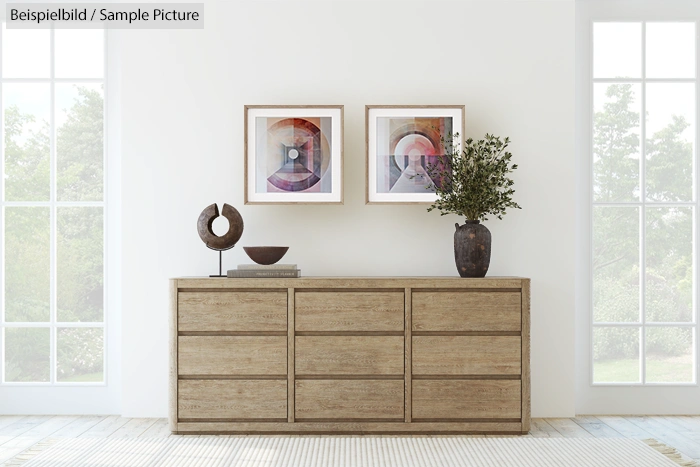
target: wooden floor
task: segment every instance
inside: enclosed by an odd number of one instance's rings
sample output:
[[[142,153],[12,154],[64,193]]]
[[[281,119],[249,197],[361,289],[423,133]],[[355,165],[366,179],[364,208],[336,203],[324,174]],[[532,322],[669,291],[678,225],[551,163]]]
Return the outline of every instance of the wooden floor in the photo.
[[[172,437],[165,419],[150,419],[124,418],[116,416],[0,416],[0,463],[15,456],[36,443],[48,437],[84,438],[89,437]],[[700,462],[700,416],[583,416],[574,418],[544,419],[532,419],[532,431],[526,436],[537,437],[602,437],[653,438],[677,449],[686,457]]]

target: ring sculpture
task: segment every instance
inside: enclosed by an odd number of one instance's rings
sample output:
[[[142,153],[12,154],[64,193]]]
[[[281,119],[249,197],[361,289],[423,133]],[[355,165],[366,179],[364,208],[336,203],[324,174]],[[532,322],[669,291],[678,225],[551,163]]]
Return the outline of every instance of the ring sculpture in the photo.
[[[197,227],[200,238],[209,249],[220,251],[219,275],[209,277],[226,277],[222,275],[222,265],[221,252],[233,248],[242,235],[244,226],[243,220],[239,212],[234,208],[228,204],[224,204],[221,213],[229,222],[229,228],[226,234],[222,236],[217,236],[213,231],[212,227],[214,220],[219,216],[219,212],[216,202],[205,208],[198,218]]]

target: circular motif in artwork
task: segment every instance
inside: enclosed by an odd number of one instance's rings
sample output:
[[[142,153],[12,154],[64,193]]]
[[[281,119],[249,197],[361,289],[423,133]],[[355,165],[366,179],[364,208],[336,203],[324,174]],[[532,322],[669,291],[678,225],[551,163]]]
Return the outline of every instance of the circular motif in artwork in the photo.
[[[314,191],[317,186],[330,166],[331,158],[330,145],[327,138],[316,124],[304,118],[286,118],[275,123],[268,128],[267,135],[267,180],[275,187],[282,191],[291,192]]]

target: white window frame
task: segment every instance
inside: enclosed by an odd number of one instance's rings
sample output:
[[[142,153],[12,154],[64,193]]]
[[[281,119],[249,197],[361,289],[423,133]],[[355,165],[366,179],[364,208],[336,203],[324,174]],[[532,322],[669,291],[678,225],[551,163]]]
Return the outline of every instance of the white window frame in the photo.
[[[2,52],[0,48],[0,82],[45,82],[51,85],[51,198],[49,202],[26,203],[22,202],[4,202],[4,175],[0,176],[0,232],[4,232],[4,214],[5,206],[45,206],[50,208],[51,236],[51,297],[50,326],[51,377],[49,382],[4,382],[4,334],[7,327],[47,327],[47,323],[4,323],[4,300],[0,300],[0,391],[0,414],[119,414],[121,410],[121,189],[120,131],[117,122],[121,119],[121,107],[118,99],[121,86],[118,71],[120,61],[119,33],[112,30],[105,30],[103,59],[104,63],[103,77],[98,79],[58,79],[54,77],[54,33],[51,29],[51,76],[45,79],[2,79]],[[55,151],[55,112],[54,85],[61,82],[80,83],[102,83],[104,108],[103,197],[101,202],[56,202]],[[56,208],[65,206],[101,206],[103,210],[103,323],[65,323],[56,321],[56,244]],[[103,327],[103,370],[104,378],[102,382],[56,382],[56,329],[62,327]],[[0,291],[4,291],[4,234],[0,246]],[[0,143],[0,174],[4,174],[4,145]],[[0,111],[2,108],[2,90],[0,86]],[[0,21],[4,21],[4,11],[0,11]],[[5,118],[0,118],[1,126]]]
[[[608,22],[636,24],[641,24],[641,78],[594,78],[592,65],[590,71],[591,95],[590,103],[591,115],[590,147],[593,148],[594,129],[593,90],[596,84],[641,84],[640,103],[641,114],[640,125],[640,197],[638,201],[608,203],[595,201],[592,184],[594,169],[592,150],[590,158],[591,188],[590,192],[591,213],[598,206],[639,208],[640,235],[639,250],[640,280],[639,301],[641,309],[639,322],[596,322],[591,303],[590,320],[591,329],[611,327],[622,327],[640,329],[639,344],[640,382],[595,382],[593,363],[590,369],[590,381],[593,386],[649,386],[654,385],[671,386],[697,386],[697,328],[698,324],[697,313],[697,227],[698,202],[697,198],[698,166],[697,162],[698,122],[697,102],[698,88],[697,73],[695,78],[646,78],[646,23],[668,23],[672,21],[591,21],[590,25],[591,49],[590,60],[591,65],[594,59],[593,53],[594,25]],[[645,172],[646,160],[646,87],[646,83],[691,83],[695,85],[696,98],[695,113],[695,143],[693,147],[693,183],[692,192],[693,202],[651,202],[647,201]],[[646,207],[693,207],[693,288],[692,295],[693,311],[692,322],[661,322],[647,323],[645,310],[646,306]],[[692,329],[693,363],[692,382],[646,382],[646,330],[656,327],[679,327]],[[593,255],[590,253],[590,296],[593,297]],[[698,45],[697,35],[698,21],[681,21],[694,24],[696,32],[696,74]],[[594,228],[592,220],[589,231],[591,250],[593,244]],[[590,361],[593,362],[593,332],[590,334]]]
[[[699,362],[697,293],[698,287],[698,198],[697,194],[698,174],[698,146],[700,142],[698,114],[700,71],[700,45],[697,39],[700,34],[700,4],[686,0],[624,0],[594,1],[576,0],[576,129],[577,209],[576,350],[576,414],[700,414],[700,388],[698,384]],[[645,99],[643,82],[695,82],[696,106],[693,202],[683,203],[648,203],[641,192],[639,202],[613,203],[617,206],[637,206],[640,210],[640,229],[644,232],[645,206],[694,206],[693,229],[693,250],[694,284],[693,290],[694,314],[692,323],[646,323],[642,312],[641,323],[619,325],[641,328],[640,351],[641,378],[639,383],[593,383],[593,359],[592,260],[593,206],[607,203],[593,203],[593,83],[606,82],[619,82],[642,83],[642,99]],[[646,79],[645,62],[642,62],[643,74],[641,79],[617,80],[593,79],[593,24],[602,22],[642,22],[644,31],[646,22],[696,22],[696,76],[693,80]],[[693,366],[694,378],[692,383],[645,383],[644,357],[645,329],[669,325],[693,328],[694,360]],[[644,263],[640,262],[640,298],[644,299]],[[645,145],[645,121],[643,117],[640,144]],[[645,152],[641,151],[641,177],[644,177]],[[640,236],[640,261],[644,261],[644,242]],[[645,60],[645,45],[643,36],[642,53]]]

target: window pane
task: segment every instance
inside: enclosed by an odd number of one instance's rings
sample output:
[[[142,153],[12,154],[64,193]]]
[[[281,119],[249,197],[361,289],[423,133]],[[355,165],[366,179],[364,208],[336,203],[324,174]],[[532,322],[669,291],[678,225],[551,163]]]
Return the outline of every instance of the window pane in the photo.
[[[98,84],[55,84],[56,98],[57,154],[57,201],[101,201],[103,197],[103,95],[102,86]]]
[[[3,21],[2,26],[2,73],[4,78],[50,78],[50,30],[8,29]]]
[[[651,322],[687,322],[692,320],[693,308],[693,268],[692,251],[693,215],[692,208],[646,208],[646,311],[646,321]]]
[[[639,207],[608,207],[594,206],[593,211],[593,304],[594,322],[640,322],[640,285],[639,250]]]
[[[50,378],[50,339],[49,328],[5,328],[5,382],[48,382]]]
[[[693,381],[693,332],[691,328],[668,327],[655,327],[646,329],[646,381],[654,383],[688,383]]]
[[[593,137],[594,201],[599,202],[622,202],[638,200],[640,191],[639,170],[641,124],[641,86],[637,84],[594,84],[594,132]]]
[[[49,322],[50,296],[50,234],[49,207],[5,207],[5,306],[6,320],[14,322]]]
[[[58,207],[57,212],[57,295],[58,321],[67,322],[103,322],[103,209],[99,207]]]
[[[642,35],[641,23],[593,23],[593,69],[595,78],[641,78]]]
[[[102,78],[104,73],[104,31],[88,29],[56,29],[54,33],[55,47],[55,77],[60,78]]]
[[[640,383],[640,371],[639,346],[640,332],[639,328],[617,327],[594,327],[593,332],[593,383]]]
[[[48,84],[30,83],[12,83],[3,85],[5,184],[5,196],[7,201],[48,201],[50,194],[50,138],[49,122],[50,118],[50,88]]]
[[[646,74],[648,78],[695,78],[695,23],[646,23]]]
[[[647,121],[646,134],[646,155],[647,199],[651,201],[692,201],[693,167],[693,151],[695,140],[695,83],[651,83],[646,86]]]
[[[104,382],[103,333],[103,328],[58,328],[57,333],[57,382]]]

